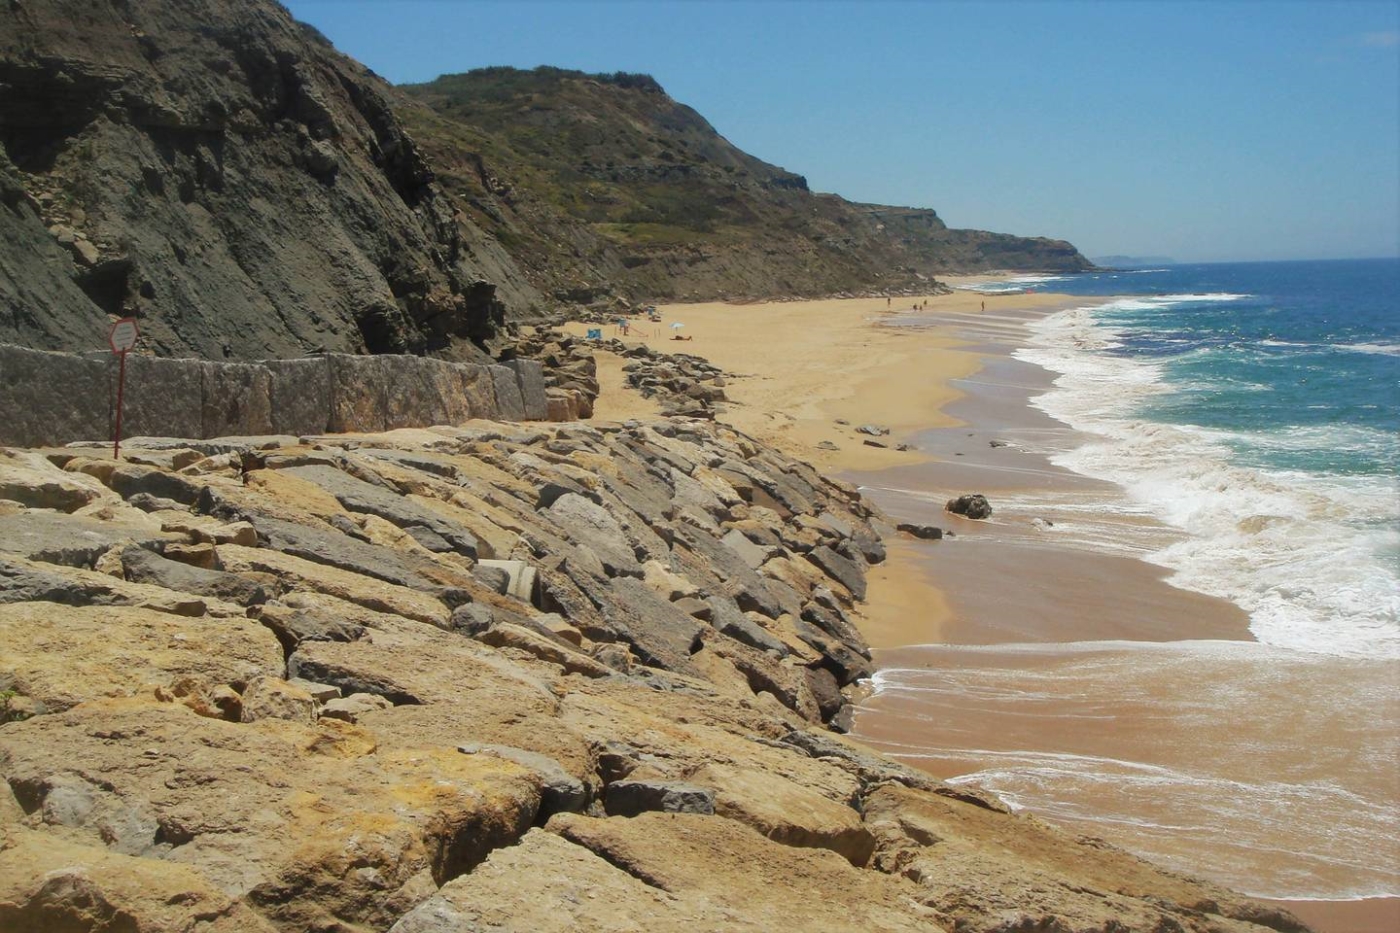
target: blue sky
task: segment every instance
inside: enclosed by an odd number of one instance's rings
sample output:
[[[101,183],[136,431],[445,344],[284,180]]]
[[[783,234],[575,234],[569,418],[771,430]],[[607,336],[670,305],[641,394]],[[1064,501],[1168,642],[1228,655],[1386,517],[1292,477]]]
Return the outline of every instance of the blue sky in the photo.
[[[1068,238],[1090,256],[1114,253],[1165,255],[1184,261],[1400,256],[1400,0],[1336,2],[1242,0],[958,3],[830,0],[621,0],[291,0],[292,14],[318,27],[344,51],[398,84],[491,65],[647,72],[742,149],[807,177],[812,188],[856,200],[935,208],[953,226]]]

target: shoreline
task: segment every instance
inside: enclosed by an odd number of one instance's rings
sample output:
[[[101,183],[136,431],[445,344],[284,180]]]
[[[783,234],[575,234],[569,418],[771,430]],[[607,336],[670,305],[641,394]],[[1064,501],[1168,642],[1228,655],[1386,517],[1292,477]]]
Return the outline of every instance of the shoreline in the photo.
[[[1050,419],[1028,405],[1029,396],[1049,385],[1051,373],[1010,359],[1005,340],[1019,338],[1025,321],[1063,309],[1112,300],[1042,293],[996,295],[956,289],[951,295],[905,298],[905,304],[928,303],[928,314],[941,318],[926,331],[905,327],[920,315],[909,308],[883,310],[883,298],[755,305],[664,305],[663,323],[640,340],[660,349],[700,355],[732,374],[724,420],[811,462],[825,472],[898,489],[930,469],[942,470],[950,487],[1001,497],[1045,492],[1089,497],[1113,487],[1057,467],[1019,448],[988,446],[1000,433],[1045,430]],[[870,568],[861,625],[882,670],[899,664],[903,648],[932,643],[987,645],[1022,639],[1034,630],[1047,642],[1167,638],[1163,624],[1194,617],[1192,637],[1252,643],[1246,614],[1235,605],[1164,583],[1169,572],[1130,553],[1111,555],[1047,544],[1044,526],[975,522],[943,514],[941,496],[921,502],[904,502],[899,511],[956,531],[956,548],[890,535],[888,560]],[[1323,933],[1366,933],[1388,927],[1400,898],[1279,901],[1299,909]],[[976,605],[981,621],[969,626],[969,597],[932,568],[939,565],[1016,581],[998,588],[1001,606]],[[1038,601],[1062,609],[1060,629],[1040,618],[1026,622],[1027,601],[1016,596],[1057,581],[1065,592]],[[882,442],[915,441],[918,451],[868,448],[852,428],[870,421],[891,429]],[[596,418],[644,417],[650,405],[628,390],[629,403],[611,407],[604,392]],[[1075,589],[1100,592],[1115,582],[1138,597],[1134,603],[1097,598],[1076,602],[1065,597]],[[664,337],[668,322],[683,321],[692,340],[674,344]],[[622,366],[599,355],[599,380],[609,384],[604,372]],[[1131,626],[1103,624],[1111,619],[1132,619]],[[1100,585],[1070,583],[1075,574]],[[818,448],[822,440],[836,445],[836,451]],[[1040,582],[1026,580],[1029,565]]]

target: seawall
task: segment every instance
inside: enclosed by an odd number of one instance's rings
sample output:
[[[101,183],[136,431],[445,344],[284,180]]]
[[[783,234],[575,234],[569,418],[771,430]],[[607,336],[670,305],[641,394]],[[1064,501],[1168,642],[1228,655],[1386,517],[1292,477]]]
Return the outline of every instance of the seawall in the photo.
[[[329,354],[310,358],[235,363],[128,355],[122,434],[198,438],[240,435],[370,432],[483,419],[509,421],[551,420],[542,364],[532,360],[514,360],[504,364],[465,364],[414,356]],[[0,344],[0,444],[31,447],[113,437],[119,366],[116,355],[79,355],[41,351]]]

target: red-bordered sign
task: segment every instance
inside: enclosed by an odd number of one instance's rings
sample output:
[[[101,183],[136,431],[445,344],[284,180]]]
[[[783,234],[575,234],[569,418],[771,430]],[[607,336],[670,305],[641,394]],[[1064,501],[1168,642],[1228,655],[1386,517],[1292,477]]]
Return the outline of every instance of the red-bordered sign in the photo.
[[[119,459],[124,401],[125,366],[127,353],[134,347],[139,336],[139,331],[135,318],[127,317],[114,322],[109,332],[109,343],[114,353],[118,355],[120,364],[119,369],[114,437],[114,459]]]
[[[139,336],[139,330],[135,318],[128,317],[118,320],[113,324],[109,333],[109,343],[114,353],[124,353],[132,349],[135,345]]]

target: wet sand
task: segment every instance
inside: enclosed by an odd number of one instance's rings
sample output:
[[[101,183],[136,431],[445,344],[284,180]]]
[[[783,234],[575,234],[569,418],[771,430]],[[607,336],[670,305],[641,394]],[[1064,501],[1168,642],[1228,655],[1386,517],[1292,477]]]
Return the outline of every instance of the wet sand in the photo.
[[[1395,824],[1397,742],[1389,728],[1400,709],[1393,668],[1383,662],[1301,655],[1260,645],[1249,635],[1247,614],[1229,602],[1172,587],[1168,571],[1142,559],[1180,536],[1127,502],[1118,487],[1057,468],[1048,457],[1086,440],[1028,404],[1050,385],[1049,373],[1008,357],[1018,333],[1001,321],[985,327],[969,316],[950,315],[937,323],[982,356],[980,369],[953,382],[964,394],[944,407],[955,423],[917,434],[921,461],[877,472],[849,473],[894,518],[942,525],[956,536],[891,555],[898,563],[913,557],[919,580],[941,591],[940,616],[932,627],[914,615],[901,631],[879,630],[877,688],[856,719],[856,737],[945,779],[970,781],[1072,829],[1105,838],[1177,870],[1213,878],[1250,894],[1342,896],[1392,886],[1399,848],[1385,828]],[[1345,933],[1384,928],[1400,900],[1298,901],[1318,930]],[[986,493],[995,510],[990,521],[971,521],[941,512],[947,497],[971,491]],[[886,599],[874,582],[872,604]]]

